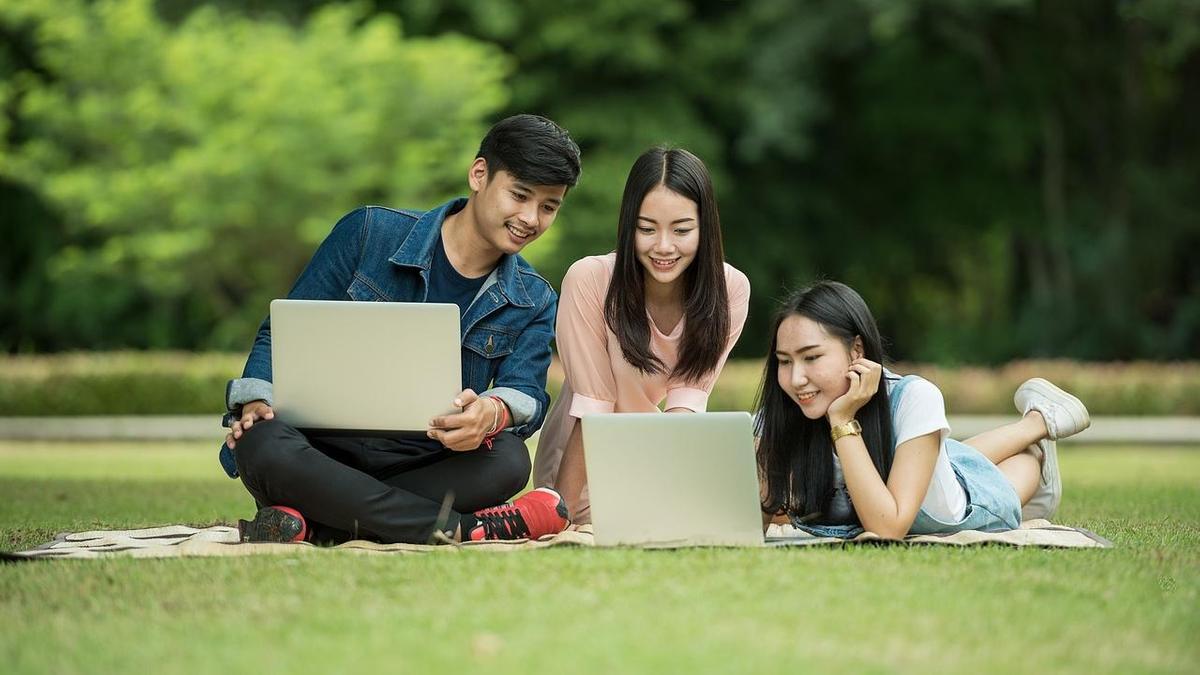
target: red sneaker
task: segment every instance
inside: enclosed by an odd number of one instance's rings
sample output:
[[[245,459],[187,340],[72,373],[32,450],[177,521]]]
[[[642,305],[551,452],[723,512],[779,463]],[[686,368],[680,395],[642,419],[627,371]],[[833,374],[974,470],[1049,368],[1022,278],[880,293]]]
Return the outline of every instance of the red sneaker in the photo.
[[[268,506],[259,510],[252,521],[238,520],[238,527],[241,542],[266,542],[283,543],[304,541],[308,533],[306,522],[301,514],[295,509],[284,506]]]
[[[570,524],[566,503],[558,493],[548,488],[538,488],[519,497],[514,502],[477,511],[473,514],[480,522],[469,534],[468,540],[501,540],[534,539],[563,531]]]

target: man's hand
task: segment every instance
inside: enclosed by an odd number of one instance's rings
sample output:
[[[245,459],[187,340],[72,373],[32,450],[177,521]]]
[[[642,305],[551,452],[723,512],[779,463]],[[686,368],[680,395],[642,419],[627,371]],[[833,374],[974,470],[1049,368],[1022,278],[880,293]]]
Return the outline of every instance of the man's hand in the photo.
[[[236,440],[240,439],[245,432],[252,427],[256,421],[273,419],[274,415],[272,407],[263,400],[256,400],[244,404],[242,408],[242,416],[232,424],[231,429],[226,438],[226,445],[232,450],[235,446]]]
[[[427,436],[438,441],[447,448],[454,451],[468,451],[476,449],[481,445],[485,436],[504,416],[504,411],[499,407],[505,404],[496,397],[479,397],[472,389],[466,389],[455,398],[453,404],[462,409],[461,413],[437,417],[430,421]]]

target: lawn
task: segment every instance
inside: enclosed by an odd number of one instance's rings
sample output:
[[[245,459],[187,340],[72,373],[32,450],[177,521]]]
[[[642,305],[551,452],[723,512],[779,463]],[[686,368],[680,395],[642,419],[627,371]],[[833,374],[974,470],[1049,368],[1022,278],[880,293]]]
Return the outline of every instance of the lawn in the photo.
[[[1200,448],[1068,448],[1061,452],[1067,492],[1059,521],[1091,529],[1117,543],[1114,550],[865,547],[815,550],[554,550],[501,554],[449,552],[416,556],[358,556],[336,552],[265,558],[55,561],[0,565],[0,672],[284,672],[469,670],[583,672],[639,671],[786,672],[837,670],[860,672],[1197,672],[1200,662]],[[135,527],[174,522],[229,523],[251,510],[241,486],[220,474],[213,444],[41,444],[0,442],[0,547],[10,550],[35,545],[64,530]]]

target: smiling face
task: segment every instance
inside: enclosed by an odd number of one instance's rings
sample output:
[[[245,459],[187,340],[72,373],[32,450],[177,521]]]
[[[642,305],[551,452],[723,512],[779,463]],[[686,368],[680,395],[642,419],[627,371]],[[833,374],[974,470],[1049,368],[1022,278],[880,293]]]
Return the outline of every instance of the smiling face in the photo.
[[[849,381],[846,376],[851,361],[863,355],[861,340],[857,338],[849,350],[844,341],[828,332],[822,325],[802,315],[792,314],[779,325],[776,338],[777,380],[779,385],[798,406],[807,418],[815,420],[825,416],[831,404],[849,390]]]
[[[675,192],[660,184],[646,194],[638,214],[634,238],[636,257],[646,273],[646,283],[655,282],[664,285],[672,285],[682,278],[682,274],[693,262],[700,245],[699,212],[696,202]]]
[[[563,201],[567,189],[565,185],[535,185],[522,181],[505,170],[489,172],[485,161],[481,157],[473,164],[469,173],[469,183],[473,192],[473,213],[479,236],[500,253],[509,255],[517,253],[547,230],[553,222]]]

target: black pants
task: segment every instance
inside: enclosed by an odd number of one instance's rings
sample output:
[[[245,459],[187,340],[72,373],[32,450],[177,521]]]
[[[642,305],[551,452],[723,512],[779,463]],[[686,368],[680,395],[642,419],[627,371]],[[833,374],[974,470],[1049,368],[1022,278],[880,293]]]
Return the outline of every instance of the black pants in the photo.
[[[255,423],[238,442],[234,453],[242,481],[259,506],[278,505],[293,507],[304,515],[316,541],[335,542],[358,538],[385,542],[429,543],[435,529],[452,534],[459,524],[460,515],[505,502],[527,485],[531,469],[528,451],[522,439],[506,431],[495,438],[491,449],[484,446],[469,452],[453,452],[426,438],[364,438],[309,436],[283,422],[271,420]]]

